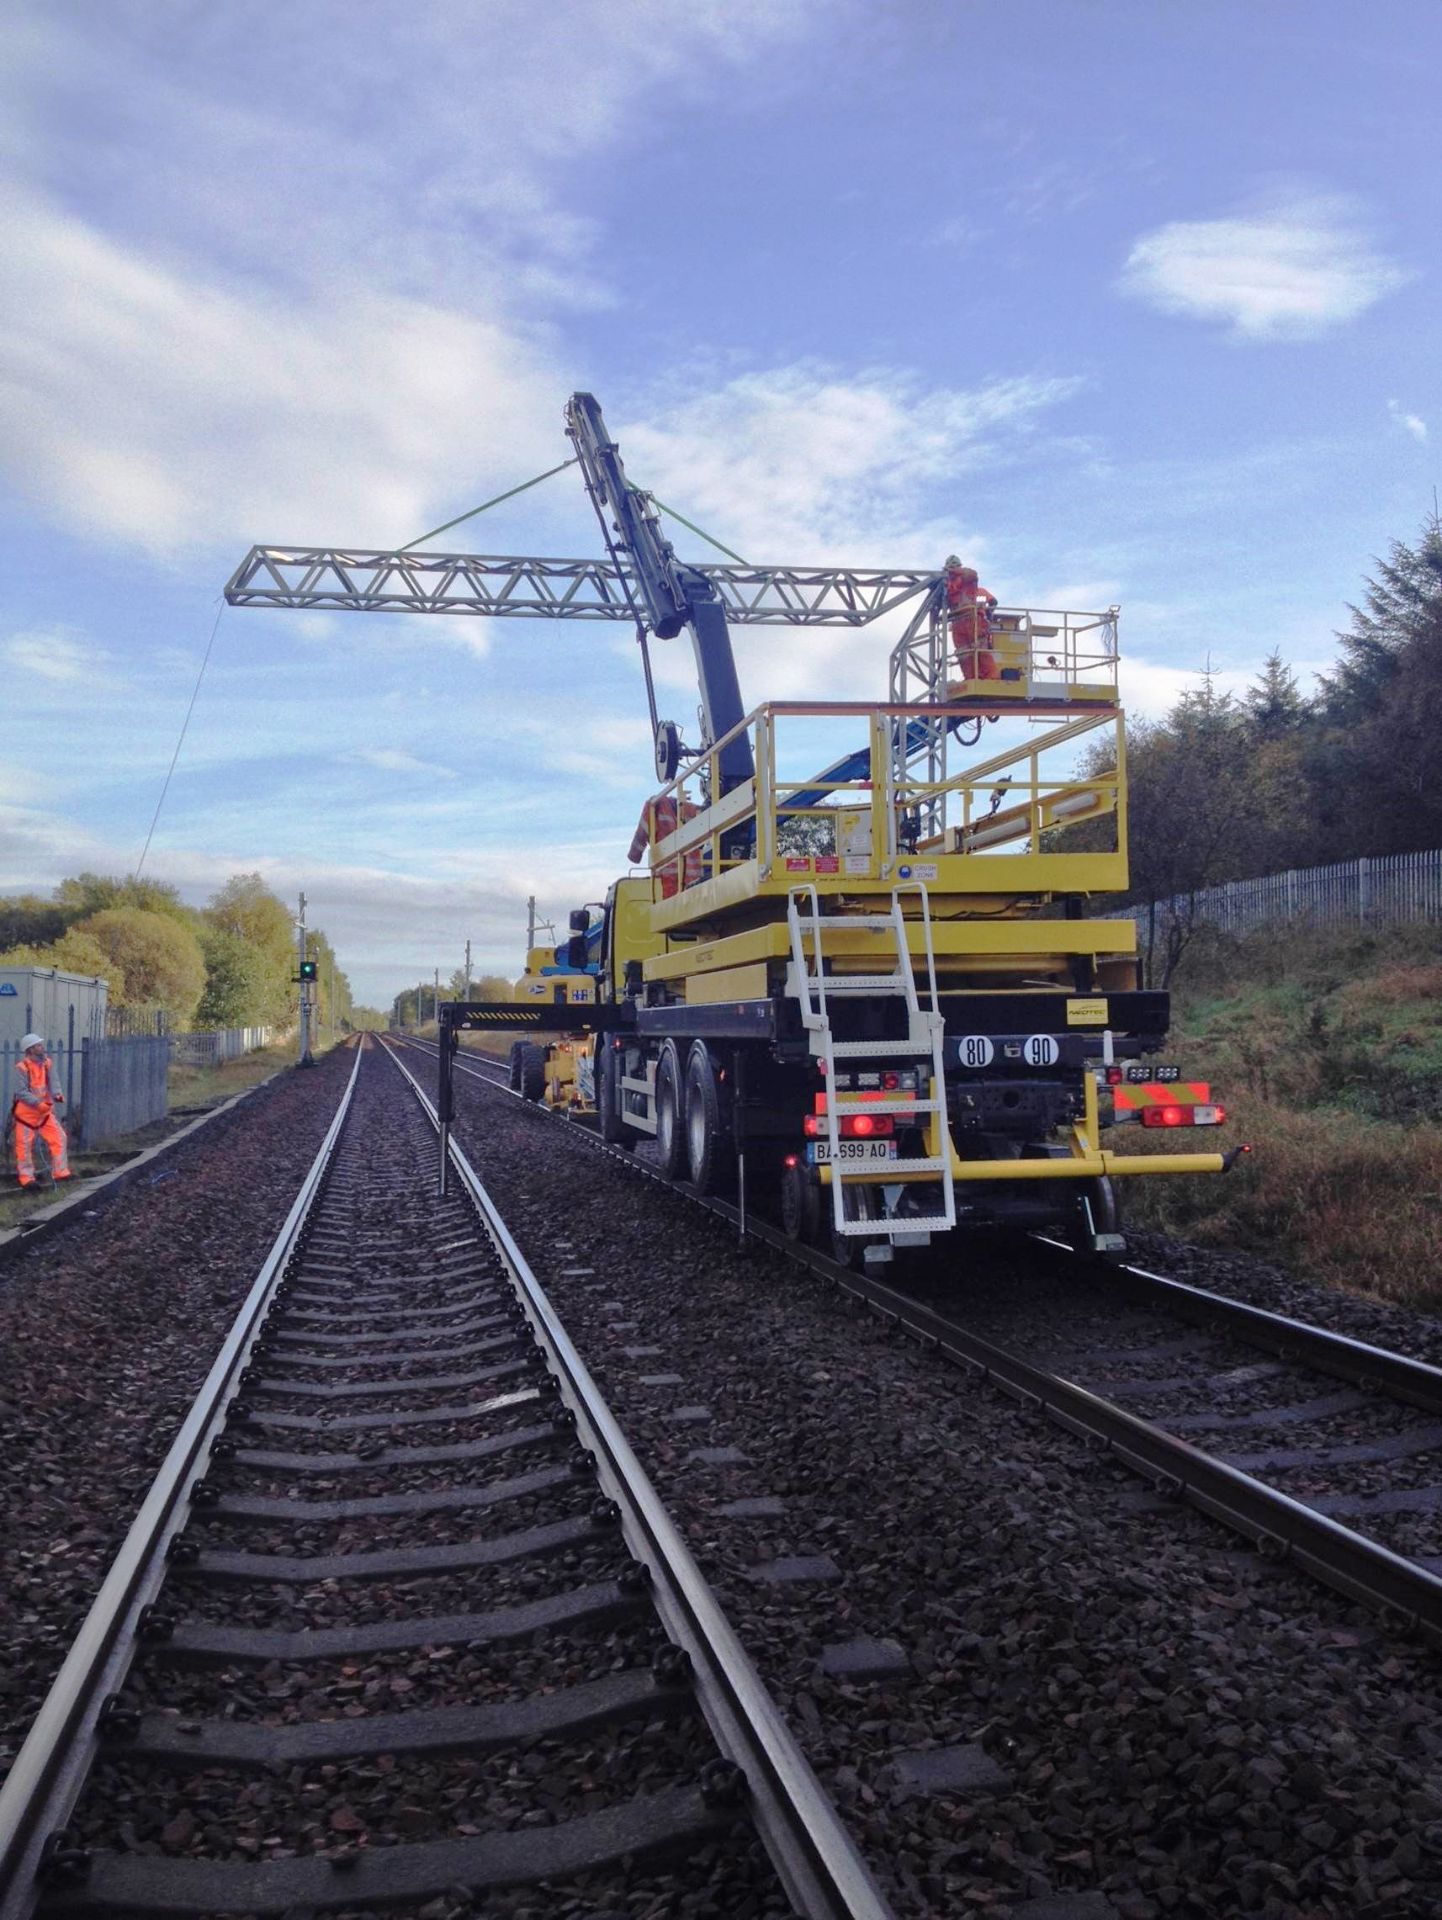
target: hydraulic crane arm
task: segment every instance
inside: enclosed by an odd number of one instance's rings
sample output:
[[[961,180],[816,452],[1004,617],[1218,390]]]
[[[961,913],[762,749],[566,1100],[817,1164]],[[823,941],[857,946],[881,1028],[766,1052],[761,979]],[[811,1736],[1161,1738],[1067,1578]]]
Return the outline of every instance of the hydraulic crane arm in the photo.
[[[935,571],[696,566],[681,562],[662,531],[652,498],[630,483],[594,396],[577,392],[566,406],[566,425],[608,548],[608,561],[257,547],[248,554],[225,589],[229,605],[635,621],[644,655],[648,633],[667,640],[690,628],[701,698],[702,750],[726,740],[719,757],[720,791],[729,791],[755,772],[746,734],[727,739],[745,718],[727,620],[750,624],[860,626],[918,595],[938,590]],[[668,781],[676,769],[680,735],[673,723],[657,723],[657,771]]]
[[[588,393],[575,393],[566,407],[567,433],[572,442],[613,563],[626,570],[634,581],[635,609],[643,652],[648,631],[665,640],[676,636],[684,626],[691,630],[701,702],[702,748],[709,748],[737,728],[745,715],[724,607],[714,586],[702,571],[682,564],[662,532],[653,501],[627,480],[617,444],[608,436],[598,402]],[[755,771],[749,740],[743,735],[728,741],[718,758],[722,793],[750,778]],[[669,780],[679,749],[679,734],[673,726],[657,726],[657,771]]]

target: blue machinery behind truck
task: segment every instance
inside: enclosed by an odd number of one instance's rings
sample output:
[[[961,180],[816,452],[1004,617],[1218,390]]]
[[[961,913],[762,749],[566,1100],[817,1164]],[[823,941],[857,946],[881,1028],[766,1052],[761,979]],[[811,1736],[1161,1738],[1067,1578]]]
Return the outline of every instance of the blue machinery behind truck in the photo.
[[[442,1007],[440,1105],[450,1123],[452,1057],[462,1029],[522,1032],[522,1047],[568,1053],[564,1104],[596,1115],[602,1136],[625,1147],[650,1138],[664,1170],[706,1190],[773,1194],[788,1233],[828,1242],[842,1259],[878,1261],[963,1224],[1060,1226],[1085,1248],[1117,1248],[1119,1181],[1226,1171],[1239,1152],[1119,1151],[1103,1142],[1104,1129],[1133,1124],[1155,1149],[1226,1118],[1207,1085],[1148,1062],[1166,1041],[1168,997],[1139,987],[1134,923],[1087,917],[1087,898],[1125,888],[1126,743],[1116,684],[1116,608],[1097,614],[998,608],[987,641],[1006,671],[992,678],[962,651],[940,571],[690,565],[677,559],[651,498],[631,484],[593,396],[573,395],[565,424],[606,544],[606,561],[256,547],[225,589],[233,605],[631,620],[640,641],[660,785],[642,815],[648,867],[614,882],[598,915],[581,909],[555,959],[560,996]],[[887,701],[742,704],[730,625],[858,627],[898,608],[911,616],[893,651]],[[700,742],[691,748],[656,709],[649,643],[690,635],[700,694]],[[957,765],[996,721],[993,751]],[[563,983],[585,976],[585,1006]]]

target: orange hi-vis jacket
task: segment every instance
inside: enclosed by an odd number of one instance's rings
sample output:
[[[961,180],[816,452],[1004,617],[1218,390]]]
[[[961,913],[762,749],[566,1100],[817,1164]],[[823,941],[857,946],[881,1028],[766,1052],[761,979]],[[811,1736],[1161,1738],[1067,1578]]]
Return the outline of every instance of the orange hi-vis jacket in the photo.
[[[954,649],[967,678],[993,679],[997,677],[997,668],[991,646],[990,612],[997,605],[995,596],[977,583],[973,569],[947,568],[945,576],[945,595],[951,614],[949,625]]]
[[[47,1112],[53,1109],[57,1096],[63,1100],[63,1096],[55,1084],[53,1062],[48,1054],[38,1061],[23,1053],[16,1062],[14,1093],[16,1103]],[[36,1113],[33,1122],[41,1116]]]
[[[34,1179],[33,1152],[35,1135],[39,1135],[50,1151],[53,1177],[57,1180],[69,1178],[66,1134],[53,1113],[56,1099],[64,1099],[54,1082],[52,1061],[48,1055],[36,1061],[25,1053],[15,1064],[12,1110],[15,1123],[15,1153],[16,1169],[21,1185],[31,1185]]]

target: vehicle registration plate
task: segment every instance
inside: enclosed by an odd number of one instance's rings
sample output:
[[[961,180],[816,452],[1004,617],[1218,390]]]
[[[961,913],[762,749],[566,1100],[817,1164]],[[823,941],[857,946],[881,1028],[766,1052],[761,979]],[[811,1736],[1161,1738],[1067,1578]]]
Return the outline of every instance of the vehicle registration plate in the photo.
[[[897,1158],[897,1142],[893,1139],[844,1139],[839,1142],[839,1159],[848,1162],[879,1162],[893,1160]],[[828,1164],[832,1161],[832,1149],[829,1140],[807,1143],[808,1163],[813,1165]]]

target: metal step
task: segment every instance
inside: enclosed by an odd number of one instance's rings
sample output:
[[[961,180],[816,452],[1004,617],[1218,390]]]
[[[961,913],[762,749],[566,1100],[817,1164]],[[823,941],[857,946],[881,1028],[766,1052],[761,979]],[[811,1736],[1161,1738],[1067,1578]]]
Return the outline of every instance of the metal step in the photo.
[[[894,1172],[897,1176],[923,1172],[939,1172],[951,1163],[940,1155],[932,1157],[900,1158],[894,1161],[829,1163],[834,1177],[838,1163],[846,1174],[852,1176],[849,1180],[843,1179],[842,1184],[862,1184],[854,1177],[861,1174],[874,1175],[885,1166],[889,1176]],[[866,1184],[886,1184],[885,1181],[868,1180]]]
[[[888,1238],[894,1235],[908,1235],[950,1225],[944,1214],[935,1216],[908,1216],[898,1219],[882,1221],[872,1220],[847,1220],[838,1227],[835,1222],[831,1223],[833,1230],[845,1237],[859,1237],[867,1234],[875,1238]]]
[[[834,1110],[837,1115],[925,1113],[942,1111],[942,1102],[932,1099],[900,1097],[894,1100],[869,1100],[864,1097],[838,1093]]]
[[[875,1041],[869,1040],[832,1042],[833,1057],[840,1059],[919,1057],[932,1055],[932,1041],[928,1038],[920,1041]]]
[[[823,987],[828,996],[841,992],[873,991],[888,990],[899,996],[905,994],[908,983],[908,976],[896,973],[885,975],[825,975],[819,980],[812,975],[810,985]]]

